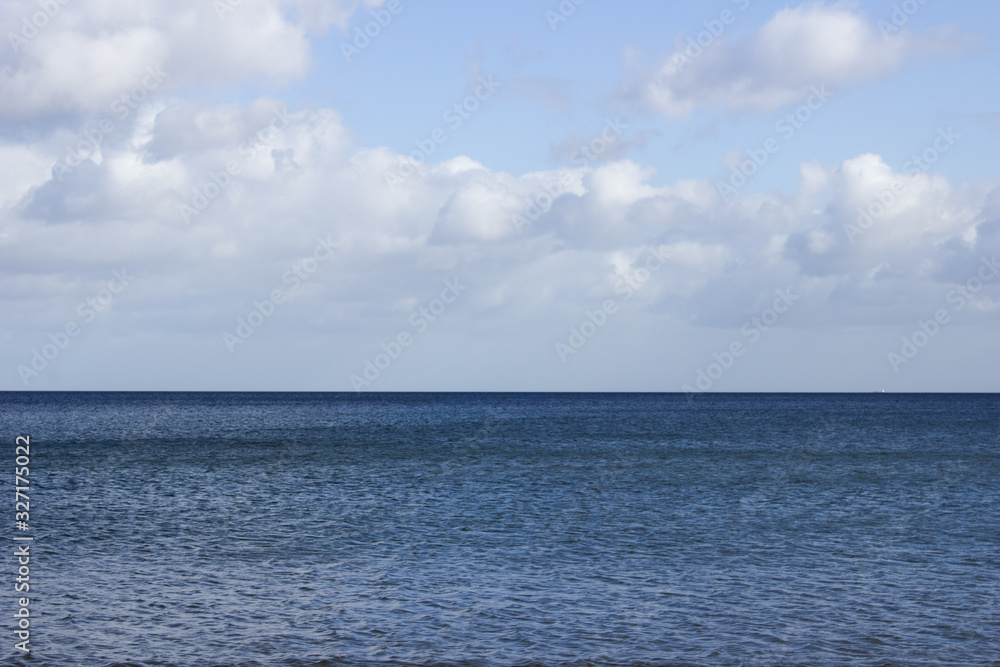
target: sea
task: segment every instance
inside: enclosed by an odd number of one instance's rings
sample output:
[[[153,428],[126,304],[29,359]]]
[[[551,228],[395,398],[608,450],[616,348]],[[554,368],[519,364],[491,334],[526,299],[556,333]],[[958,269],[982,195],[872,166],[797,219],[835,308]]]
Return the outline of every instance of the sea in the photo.
[[[0,664],[42,666],[454,666],[1000,665],[1000,394],[883,394],[427,393],[117,393],[8,392],[0,394],[0,422],[7,451],[5,553],[0,559]],[[14,503],[17,436],[30,437],[30,519],[17,528]],[[30,544],[30,592],[16,592],[17,548]],[[29,597],[30,654],[15,648],[22,597]]]

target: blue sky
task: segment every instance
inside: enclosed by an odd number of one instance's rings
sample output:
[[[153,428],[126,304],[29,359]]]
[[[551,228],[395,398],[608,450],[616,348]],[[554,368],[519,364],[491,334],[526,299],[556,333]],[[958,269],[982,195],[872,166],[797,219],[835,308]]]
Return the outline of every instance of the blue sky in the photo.
[[[0,151],[5,172],[0,191],[2,388],[15,389],[854,391],[997,391],[1000,277],[990,274],[1000,234],[997,5],[983,2],[653,3],[564,2],[560,2],[296,1],[88,3],[40,5],[18,0],[0,10],[7,40],[0,75]],[[348,60],[343,47],[380,16],[386,25]],[[422,145],[435,147],[417,166],[406,157]],[[906,163],[921,153],[934,158],[923,169]],[[463,101],[475,109],[445,115]]]
[[[727,8],[736,16],[724,35],[745,41],[783,5],[757,2],[741,13],[738,3],[638,3],[633,7],[587,1],[553,31],[543,13],[552,7],[535,2],[473,3],[423,3],[409,7],[350,65],[338,53],[345,35],[335,31],[314,46],[321,60],[307,84],[293,92],[316,103],[335,105],[365,145],[385,145],[397,151],[413,150],[412,141],[440,123],[441,110],[463,96],[471,62],[502,81],[530,78],[548,80],[565,90],[561,108],[523,94],[496,100],[443,146],[442,156],[472,155],[494,168],[517,173],[553,166],[550,147],[568,136],[597,131],[608,116],[626,115],[633,131],[658,132],[660,137],[630,155],[656,167],[661,182],[693,176],[712,177],[717,171],[719,155],[735,146],[747,146],[771,132],[777,113],[731,112],[721,108],[698,109],[685,117],[665,119],[614,105],[613,94],[622,79],[625,53],[631,49],[651,59],[669,49],[677,35],[695,35]],[[778,167],[761,176],[762,187],[794,188],[799,159],[836,162],[870,150],[899,165],[918,147],[926,131],[944,122],[971,124],[975,113],[988,114],[997,108],[997,91],[986,83],[996,74],[996,39],[981,29],[998,10],[984,3],[928,4],[909,19],[906,28],[920,34],[941,25],[958,26],[971,45],[962,58],[917,58],[901,72],[865,85],[837,86],[836,113],[819,118],[808,133],[803,133]],[[940,172],[965,178],[998,176],[990,145],[966,146],[969,158],[940,165]],[[891,18],[892,4],[864,3],[856,11],[875,22]],[[362,10],[351,25],[364,25],[369,16]]]

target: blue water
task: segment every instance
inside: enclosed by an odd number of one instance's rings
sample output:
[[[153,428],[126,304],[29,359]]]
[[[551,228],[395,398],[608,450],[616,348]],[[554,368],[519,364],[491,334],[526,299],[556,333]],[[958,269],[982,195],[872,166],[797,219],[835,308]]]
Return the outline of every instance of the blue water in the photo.
[[[26,660],[13,649],[15,561],[6,555],[0,654],[5,664],[58,665],[791,665],[1000,665],[1000,401],[998,395],[703,395],[693,402],[672,394],[422,394],[0,393],[10,469],[15,435],[31,435],[32,656]],[[12,502],[8,552],[14,551]]]

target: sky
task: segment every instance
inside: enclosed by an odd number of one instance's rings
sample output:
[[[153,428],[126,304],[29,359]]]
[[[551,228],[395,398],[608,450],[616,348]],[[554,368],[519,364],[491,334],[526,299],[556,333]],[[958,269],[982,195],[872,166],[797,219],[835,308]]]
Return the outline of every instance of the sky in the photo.
[[[0,12],[0,296],[0,390],[519,391],[720,391],[1000,391],[1000,166],[998,3],[930,0],[784,3],[749,0],[698,2],[345,0],[8,0]]]

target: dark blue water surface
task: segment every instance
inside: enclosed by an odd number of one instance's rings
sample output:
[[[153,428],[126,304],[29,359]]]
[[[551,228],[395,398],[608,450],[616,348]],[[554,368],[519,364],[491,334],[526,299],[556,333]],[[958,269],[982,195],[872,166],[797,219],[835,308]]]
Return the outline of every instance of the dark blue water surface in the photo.
[[[1000,395],[704,395],[692,403],[677,394],[431,394],[0,393],[7,462],[8,523],[0,655],[7,665],[366,665],[399,664],[518,665],[1000,665]],[[31,658],[14,651],[14,439],[31,435]]]

